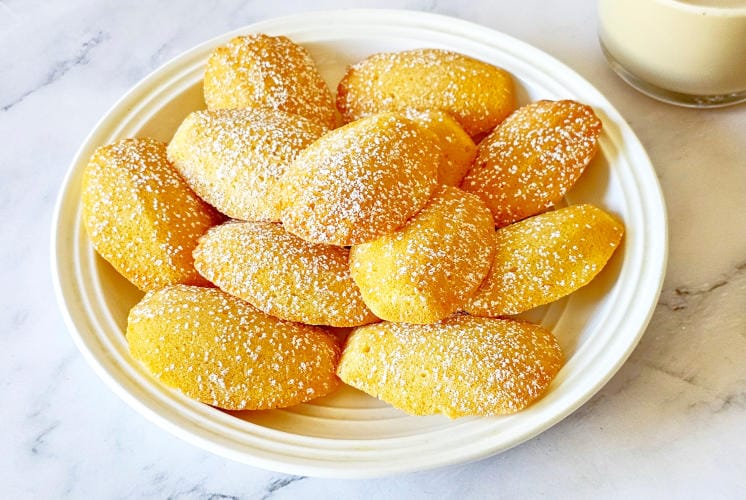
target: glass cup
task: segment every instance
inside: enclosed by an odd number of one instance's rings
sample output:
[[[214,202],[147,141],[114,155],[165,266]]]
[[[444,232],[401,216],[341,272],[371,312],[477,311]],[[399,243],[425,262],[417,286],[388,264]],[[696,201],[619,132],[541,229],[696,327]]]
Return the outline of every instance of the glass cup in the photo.
[[[641,92],[662,101],[683,106],[703,108],[725,106],[746,101],[746,0],[599,0],[598,5],[600,44],[611,67],[622,79]]]

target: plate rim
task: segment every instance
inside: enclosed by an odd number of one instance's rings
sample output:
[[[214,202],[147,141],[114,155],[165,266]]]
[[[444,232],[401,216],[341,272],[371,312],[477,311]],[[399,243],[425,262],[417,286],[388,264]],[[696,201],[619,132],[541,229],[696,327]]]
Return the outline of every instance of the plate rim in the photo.
[[[421,11],[380,9],[342,9],[316,11],[264,20],[221,34],[177,55],[144,77],[113,104],[91,130],[71,161],[57,197],[52,222],[50,259],[54,291],[68,331],[87,362],[114,393],[147,418],[176,436],[211,452],[237,461],[281,472],[322,477],[353,478],[376,477],[428,469],[477,460],[504,451],[530,439],[553,426],[579,408],[602,388],[624,363],[639,342],[653,314],[664,280],[668,254],[668,225],[664,199],[658,178],[646,152],[630,127],[611,103],[589,82],[572,69],[545,52],[522,41],[493,29],[461,19]],[[631,336],[613,365],[579,398],[539,426],[522,433],[500,446],[487,447],[433,460],[425,460],[407,467],[397,464],[395,469],[382,464],[367,464],[365,468],[352,467],[341,461],[337,464],[293,461],[265,457],[260,454],[249,455],[198,433],[181,427],[140,400],[125,387],[92,351],[79,331],[80,326],[71,313],[69,291],[65,290],[60,272],[64,264],[59,259],[65,222],[62,218],[66,197],[76,176],[76,166],[89,155],[92,143],[102,125],[124,105],[153,84],[161,74],[202,52],[226,41],[236,35],[260,31],[280,31],[294,25],[315,24],[322,20],[328,26],[330,19],[336,22],[356,20],[372,24],[393,22],[402,27],[424,29],[462,38],[501,51],[505,50],[496,43],[487,43],[486,39],[497,38],[524,53],[541,55],[542,63],[581,84],[603,103],[605,112],[617,128],[619,144],[615,144],[618,149],[631,145],[636,149],[635,158],[644,158],[644,169],[637,163],[635,181],[640,173],[647,177],[645,189],[637,186],[636,194],[648,194],[646,200],[658,206],[658,220],[653,222],[662,230],[657,253],[648,256],[643,263],[657,286],[648,291],[645,314],[637,317],[637,331]],[[608,139],[615,143],[613,134]]]

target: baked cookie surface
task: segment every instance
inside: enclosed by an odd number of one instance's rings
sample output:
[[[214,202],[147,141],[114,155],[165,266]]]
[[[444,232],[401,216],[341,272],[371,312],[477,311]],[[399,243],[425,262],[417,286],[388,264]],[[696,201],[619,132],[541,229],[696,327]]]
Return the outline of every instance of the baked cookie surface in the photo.
[[[280,320],[261,312],[249,304],[218,289],[176,285],[149,293],[131,311],[128,318],[127,339],[131,355],[145,366],[149,372],[165,385],[179,390],[189,397],[219,408],[234,410],[278,408],[292,406],[328,394],[338,386],[338,379],[334,374],[340,351],[338,344],[332,335],[319,328]]]
[[[453,186],[459,186],[463,178],[471,167],[476,157],[477,147],[472,139],[457,122],[445,112],[430,110],[425,111],[407,110],[404,115],[416,122],[436,135],[442,152],[442,158],[438,167],[438,183]]]
[[[561,298],[589,283],[606,264],[620,243],[625,227],[604,211],[592,205],[582,204],[565,207],[528,218],[497,230],[495,234],[495,256],[489,273],[476,294],[469,301],[465,310],[472,314],[487,316],[497,316],[520,313]]]
[[[492,65],[459,53],[440,49],[425,48],[392,53],[380,53],[372,55],[348,68],[337,89],[337,106],[343,118],[347,122],[384,111],[427,110],[439,110],[447,113],[460,123],[466,132],[473,137],[490,131],[515,109],[515,100],[513,79],[509,73]]]
[[[255,222],[230,222],[213,228],[204,235],[194,253],[196,269],[206,278],[223,290],[245,300],[264,312],[286,320],[309,324],[342,327],[358,326],[378,320],[365,304],[358,288],[350,276],[348,260],[349,250],[343,247],[309,243],[287,232],[279,224]]]
[[[325,132],[325,127],[300,116],[269,109],[226,109],[193,112],[181,123],[168,147],[168,156],[178,171],[197,194],[224,214],[236,219],[253,221],[260,220],[277,221],[280,217],[280,182],[289,165],[300,152]]]
[[[208,60],[204,78],[204,96],[208,109],[267,108],[299,115],[321,124],[330,129],[335,127],[336,114],[333,96],[307,50],[284,36],[269,36],[262,33],[236,37],[214,51]]]
[[[437,186],[437,160],[440,150],[431,133],[399,114],[386,113],[368,117],[331,131],[302,151],[288,169],[283,181],[284,208],[281,219],[286,230],[310,242],[347,246],[372,240],[399,227],[426,203]]]
[[[573,185],[596,154],[602,125],[591,107],[571,100],[553,101],[543,100],[523,106],[513,113],[479,144],[477,156],[473,166],[462,181],[461,188],[478,195],[486,202],[493,214],[497,226],[501,227],[546,210],[559,202]]]
[[[384,322],[355,329],[347,339],[337,372],[342,381],[413,415],[443,414],[450,417],[503,415],[516,412],[526,407],[543,394],[563,364],[562,352],[553,335],[542,327],[521,321],[457,315],[435,324],[424,325]]]
[[[171,284],[181,283],[198,285],[207,283],[194,268],[192,254],[198,239],[208,228],[222,221],[223,217],[198,197],[182,179],[167,158],[165,144],[150,138],[123,139],[97,149],[84,169],[82,185],[82,204],[83,222],[90,240],[97,252],[122,275],[143,291],[152,290]]]
[[[350,273],[358,286],[366,303],[377,316],[385,320],[413,323],[430,323],[440,320],[463,307],[469,297],[474,294],[489,270],[494,252],[494,222],[485,204],[477,197],[450,186],[441,186],[425,207],[399,229],[370,242],[353,246],[350,255]]]

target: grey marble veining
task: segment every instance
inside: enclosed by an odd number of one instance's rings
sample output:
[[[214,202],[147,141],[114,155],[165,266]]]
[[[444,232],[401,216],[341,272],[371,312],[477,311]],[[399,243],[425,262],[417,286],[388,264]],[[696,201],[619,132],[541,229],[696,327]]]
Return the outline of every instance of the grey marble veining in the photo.
[[[565,420],[534,439],[500,455],[470,464],[377,480],[347,481],[288,476],[234,463],[209,454],[166,433],[129,408],[100,381],[73,345],[57,310],[48,270],[50,220],[55,198],[71,157],[95,122],[134,83],[167,60],[202,41],[254,21],[311,9],[301,1],[278,2],[173,0],[156,2],[1,0],[0,5],[0,255],[4,280],[0,292],[0,498],[164,498],[187,499],[258,498],[523,498],[527,497],[616,498],[739,498],[746,492],[746,224],[746,106],[707,111],[680,109],[653,102],[627,87],[608,70],[596,42],[594,1],[588,0],[557,2],[525,1],[520,8],[508,1],[318,1],[312,8],[379,7],[429,10],[478,22],[525,40],[570,65],[602,91],[628,120],[651,156],[666,197],[670,221],[670,258],[664,289],[647,332],[627,363],[595,397]]]

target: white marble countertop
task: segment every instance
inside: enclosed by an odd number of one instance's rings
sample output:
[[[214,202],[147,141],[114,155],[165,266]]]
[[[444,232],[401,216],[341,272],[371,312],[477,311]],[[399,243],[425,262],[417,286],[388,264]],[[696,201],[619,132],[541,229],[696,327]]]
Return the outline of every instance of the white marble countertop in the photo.
[[[591,0],[540,1],[475,0],[470,2],[425,0],[283,2],[171,0],[158,2],[75,0],[1,0],[0,7],[0,260],[5,278],[0,293],[0,498],[311,498],[658,497],[742,498],[746,489],[746,162],[746,106],[707,111],[676,108],[655,102],[627,87],[606,66],[596,40],[595,2]],[[75,348],[55,304],[48,268],[50,220],[56,194],[74,152],[98,119],[125,90],[168,59],[208,38],[262,19],[306,10],[341,7],[407,8],[437,12],[484,24],[530,43],[568,64],[601,90],[624,115],[649,152],[665,193],[670,217],[670,259],[663,293],[649,328],[631,358],[604,389],[571,416],[534,439],[500,455],[479,462],[385,479],[358,481],[305,478],[264,471],[213,456],[161,430],[130,408],[100,381]]]

